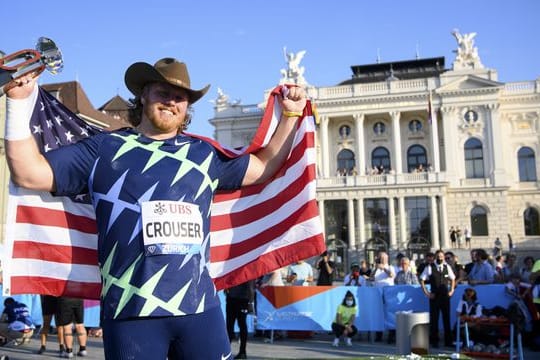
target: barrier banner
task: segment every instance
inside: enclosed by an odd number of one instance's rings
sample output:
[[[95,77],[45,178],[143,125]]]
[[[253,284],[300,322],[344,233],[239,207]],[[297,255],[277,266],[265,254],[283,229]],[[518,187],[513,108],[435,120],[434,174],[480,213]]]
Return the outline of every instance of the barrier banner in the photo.
[[[379,289],[370,287],[316,286],[283,286],[281,287],[267,287],[260,289],[257,293],[257,329],[266,330],[276,329],[285,330],[310,330],[315,331],[319,330],[330,331],[332,322],[334,321],[337,308],[342,301],[347,291],[351,291],[355,296],[358,308],[358,314],[355,323],[359,330],[383,329],[383,314],[382,293]]]

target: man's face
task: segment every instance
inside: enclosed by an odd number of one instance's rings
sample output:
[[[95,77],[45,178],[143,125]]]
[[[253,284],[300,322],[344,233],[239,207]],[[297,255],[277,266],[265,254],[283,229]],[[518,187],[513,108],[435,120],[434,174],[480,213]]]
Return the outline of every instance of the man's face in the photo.
[[[166,83],[153,83],[146,86],[141,97],[141,101],[143,105],[143,121],[148,120],[150,124],[146,124],[152,127],[155,132],[164,134],[171,133],[176,133],[182,126],[185,119],[188,106],[188,93],[184,90]],[[141,124],[143,127],[145,124]]]

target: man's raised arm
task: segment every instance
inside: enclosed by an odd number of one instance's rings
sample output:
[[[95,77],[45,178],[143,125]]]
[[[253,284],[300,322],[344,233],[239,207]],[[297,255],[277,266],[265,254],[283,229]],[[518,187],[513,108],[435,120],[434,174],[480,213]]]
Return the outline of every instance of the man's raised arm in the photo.
[[[29,189],[47,191],[54,191],[54,179],[52,170],[48,162],[40,152],[30,130],[29,124],[32,113],[34,109],[38,91],[35,78],[29,75],[16,80],[16,86],[10,89],[7,93],[8,99],[7,98],[5,141],[6,158],[11,174],[12,181],[17,185]]]

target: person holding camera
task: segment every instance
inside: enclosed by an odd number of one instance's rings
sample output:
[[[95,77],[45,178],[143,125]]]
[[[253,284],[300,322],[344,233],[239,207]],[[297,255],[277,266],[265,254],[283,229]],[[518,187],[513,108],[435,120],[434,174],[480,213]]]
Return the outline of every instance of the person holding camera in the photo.
[[[347,286],[362,286],[366,284],[366,280],[365,277],[360,274],[360,267],[358,263],[355,262],[351,264],[351,272],[347,274],[346,275],[344,279],[344,285]]]
[[[321,257],[318,262],[316,267],[319,272],[317,282],[317,286],[331,286],[333,281],[335,265],[333,261],[329,260],[327,251],[324,251],[321,255]]]

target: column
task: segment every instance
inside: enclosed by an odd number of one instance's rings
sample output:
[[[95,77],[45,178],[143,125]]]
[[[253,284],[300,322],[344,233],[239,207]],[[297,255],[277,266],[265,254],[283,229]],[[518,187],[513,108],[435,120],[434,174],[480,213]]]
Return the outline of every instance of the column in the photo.
[[[441,247],[440,239],[439,234],[439,226],[437,206],[436,197],[434,196],[430,196],[430,200],[431,224],[431,232],[432,244],[432,248],[436,249],[440,249]]]
[[[356,142],[357,164],[358,167],[356,172],[360,175],[364,175],[366,170],[365,167],[365,151],[364,142],[365,144],[364,137],[364,123],[365,115],[362,113],[358,113],[353,116],[355,121],[356,133]]]
[[[433,158],[432,163],[435,173],[440,173],[440,161],[439,140],[437,114],[437,110],[432,109],[431,120],[431,142]],[[433,106],[433,102],[431,105]]]
[[[499,104],[490,104],[486,106],[489,119],[489,147],[491,162],[491,172],[492,182],[494,186],[506,186],[507,184],[504,167],[503,151],[500,150],[504,148],[504,141],[499,119]]]
[[[445,161],[446,179],[450,182],[452,186],[459,186],[459,174],[464,174],[464,170],[461,166],[462,162],[458,162],[456,158],[458,154],[463,154],[463,150],[458,148],[458,137],[457,130],[459,119],[455,118],[456,111],[454,107],[444,106],[446,107],[441,107],[442,117],[442,121],[444,132],[445,141],[444,142],[444,155]]]
[[[356,249],[355,226],[354,211],[354,205],[353,200],[354,199],[350,198],[347,200],[348,214],[348,226],[349,244],[349,249],[354,250]]]
[[[406,248],[407,244],[408,235],[407,232],[407,222],[405,204],[405,198],[403,197],[399,197],[398,200],[399,215],[400,221],[400,247]]]
[[[324,204],[324,200],[319,200],[317,201],[318,205],[319,213],[322,229],[323,234],[326,239],[325,219],[325,213]]]
[[[451,248],[450,247],[448,235],[449,228],[448,223],[447,209],[446,200],[446,196],[442,195],[440,197],[440,205],[441,229],[440,233],[443,234],[441,244],[442,242],[442,248],[445,249]]]
[[[359,248],[361,249],[365,248],[365,243],[366,243],[364,227],[365,227],[364,216],[364,209],[363,198],[358,198],[357,201],[358,214],[357,215],[358,230],[359,240]]]
[[[328,116],[320,116],[321,143],[322,170],[322,174],[323,178],[330,177],[329,164],[329,156],[328,133],[328,126],[329,120]]]
[[[388,203],[389,215],[389,231],[390,249],[397,249],[396,232],[395,212],[394,203],[394,198],[392,197],[388,197],[390,198],[387,198]]]
[[[394,169],[396,174],[402,174],[401,142],[400,119],[401,112],[395,112],[390,112],[392,120],[392,137],[394,147],[393,151],[394,155],[394,164],[392,164],[392,168]]]

